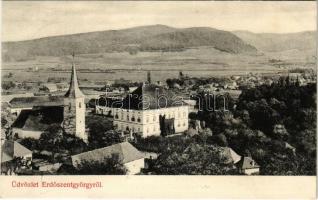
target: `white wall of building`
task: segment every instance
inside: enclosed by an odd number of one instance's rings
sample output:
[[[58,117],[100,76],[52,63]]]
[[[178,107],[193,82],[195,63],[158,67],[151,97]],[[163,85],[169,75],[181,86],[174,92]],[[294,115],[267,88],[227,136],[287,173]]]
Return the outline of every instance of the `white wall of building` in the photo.
[[[115,108],[113,112],[114,114],[114,126],[117,126],[117,130],[123,131],[127,130],[127,127],[135,132],[141,132],[143,137],[146,137],[154,135],[160,135],[160,131],[159,116],[165,115],[165,118],[168,119],[175,118],[175,125],[174,123],[176,133],[184,131],[188,129],[188,120],[189,110],[188,106],[180,106],[178,107],[173,107],[157,109],[149,110],[130,110],[118,108]]]
[[[14,115],[19,116],[22,110],[32,110],[32,107],[26,107],[22,108],[10,108],[11,115],[12,114],[16,114]]]
[[[259,173],[259,168],[253,168],[251,169],[247,169],[243,170],[243,173],[249,175],[257,173]]]
[[[85,103],[84,98],[77,98],[75,99],[76,107],[76,116],[75,114],[76,120],[76,136],[83,139],[84,141],[87,140],[87,136],[85,130],[85,115],[86,107]]]
[[[135,161],[129,162],[123,165],[128,169],[128,170],[127,174],[130,175],[137,174],[141,171],[142,167],[143,169],[145,164],[144,162],[144,158],[136,160]]]
[[[13,137],[16,133],[19,137],[20,138],[26,138],[31,137],[29,138],[39,139],[42,133],[42,131],[31,131],[25,130],[18,128],[14,128],[12,129],[13,133]]]

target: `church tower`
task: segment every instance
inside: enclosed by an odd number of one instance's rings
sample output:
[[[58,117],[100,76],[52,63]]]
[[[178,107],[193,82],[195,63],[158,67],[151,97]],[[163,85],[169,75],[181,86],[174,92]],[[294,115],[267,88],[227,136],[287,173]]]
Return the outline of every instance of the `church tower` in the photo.
[[[63,127],[66,133],[75,135],[76,136],[82,139],[86,142],[87,140],[87,135],[85,131],[85,113],[86,109],[84,99],[85,99],[85,95],[80,91],[77,78],[75,66],[73,61],[72,68],[71,79],[69,89],[65,95],[64,98],[64,116]],[[74,60],[74,56],[73,54],[73,58]]]

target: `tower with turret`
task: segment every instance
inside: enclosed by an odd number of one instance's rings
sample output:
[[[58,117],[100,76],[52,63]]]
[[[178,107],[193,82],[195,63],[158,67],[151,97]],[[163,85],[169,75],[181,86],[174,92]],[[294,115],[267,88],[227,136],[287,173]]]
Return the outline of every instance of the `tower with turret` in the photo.
[[[83,94],[79,88],[79,86],[77,78],[76,70],[73,61],[72,68],[71,77],[69,89],[65,95],[64,98],[64,116],[63,127],[66,133],[74,135],[84,140],[85,141],[87,141],[87,135],[85,131],[85,113],[86,109],[85,104],[84,98],[85,100],[85,95]],[[74,56],[73,54],[73,58],[74,60]]]

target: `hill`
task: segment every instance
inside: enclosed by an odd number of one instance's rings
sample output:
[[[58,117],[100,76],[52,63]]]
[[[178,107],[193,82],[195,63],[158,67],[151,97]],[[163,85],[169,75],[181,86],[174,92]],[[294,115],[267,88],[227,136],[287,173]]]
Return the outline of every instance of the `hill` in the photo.
[[[313,52],[316,47],[316,31],[310,31],[295,33],[280,34],[268,33],[254,33],[247,31],[235,31],[231,33],[233,33],[246,42],[254,46],[259,50],[266,52],[275,52],[295,50],[302,51],[308,51]]]
[[[179,29],[162,25],[155,25],[151,26],[145,26],[126,29],[102,31],[76,34],[50,37],[43,38],[25,41],[11,42],[3,42],[3,57],[4,61],[29,59],[36,56],[58,56],[69,55],[74,51],[78,54],[88,54],[110,52],[120,52],[127,51],[133,53],[140,51],[181,51],[189,47],[210,46],[218,50],[230,53],[234,53],[257,52],[256,48],[246,43],[238,37],[230,32],[218,30],[213,28],[199,27]]]

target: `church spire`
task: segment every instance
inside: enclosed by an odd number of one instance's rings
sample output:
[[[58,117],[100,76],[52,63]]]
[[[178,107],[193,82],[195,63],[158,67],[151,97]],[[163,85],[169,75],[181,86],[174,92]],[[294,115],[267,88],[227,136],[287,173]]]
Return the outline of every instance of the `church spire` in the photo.
[[[72,68],[71,79],[69,89],[65,95],[65,97],[71,97],[75,98],[84,97],[84,94],[80,91],[77,77],[76,70],[74,63],[74,51],[72,54]]]

